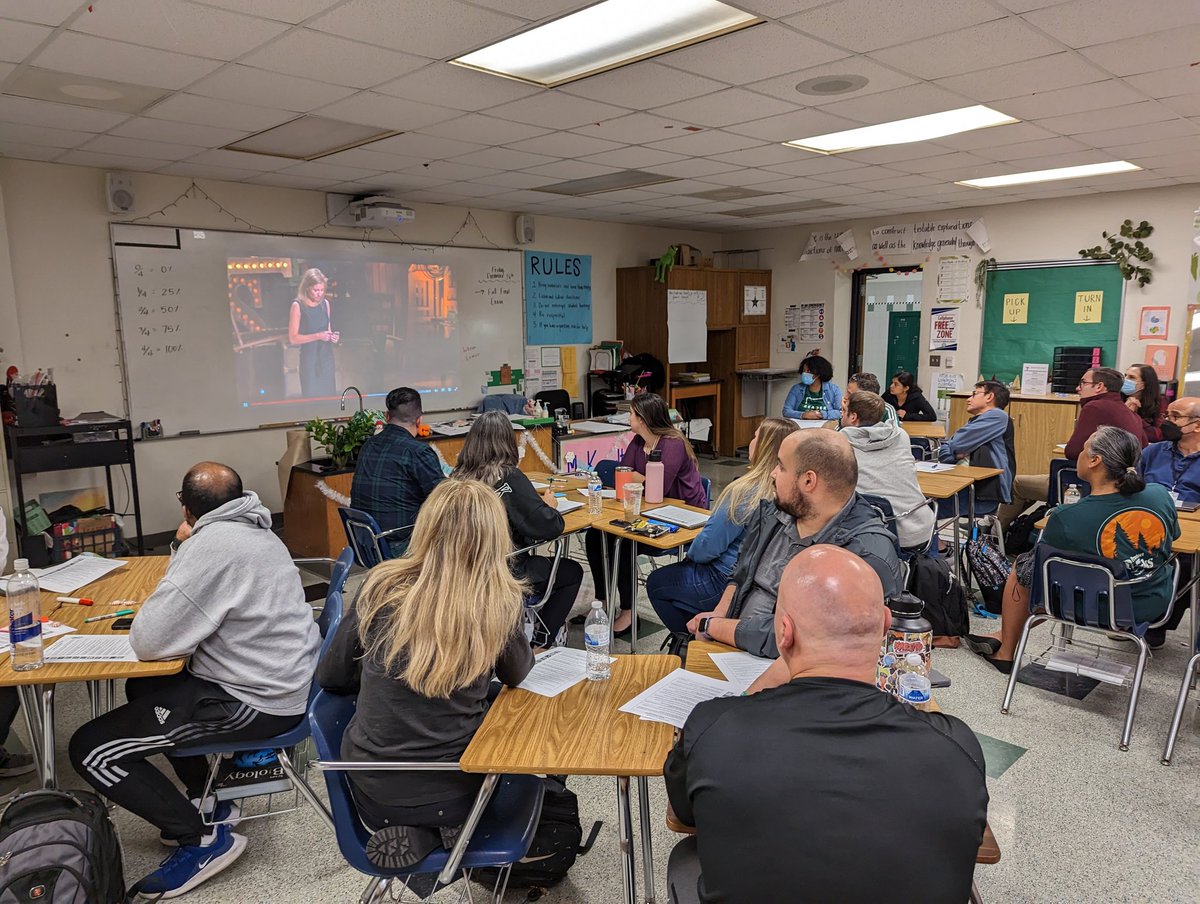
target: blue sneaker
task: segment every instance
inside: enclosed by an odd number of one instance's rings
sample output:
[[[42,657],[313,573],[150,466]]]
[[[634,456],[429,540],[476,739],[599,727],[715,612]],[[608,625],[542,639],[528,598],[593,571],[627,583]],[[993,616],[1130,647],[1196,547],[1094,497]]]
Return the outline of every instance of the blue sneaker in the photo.
[[[240,822],[240,802],[235,800],[231,801],[222,800],[216,802],[212,810],[201,810],[202,815],[206,828],[213,825],[224,824],[231,828]],[[168,847],[179,847],[178,840],[160,833],[159,839],[161,844]],[[200,804],[199,799],[192,799],[192,803],[199,809]]]
[[[135,885],[134,890],[145,896],[156,896],[160,899],[169,899],[183,895],[221,872],[237,860],[245,850],[247,839],[234,833],[228,825],[221,825],[215,828],[215,840],[206,845],[182,845],[162,862],[158,868]]]

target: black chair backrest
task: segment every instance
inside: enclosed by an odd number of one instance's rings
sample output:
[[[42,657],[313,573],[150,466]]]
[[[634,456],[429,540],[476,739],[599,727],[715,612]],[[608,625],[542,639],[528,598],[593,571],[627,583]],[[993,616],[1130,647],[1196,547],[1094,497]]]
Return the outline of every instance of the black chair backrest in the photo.
[[[1050,466],[1050,474],[1047,501],[1051,507],[1061,503],[1062,491],[1073,483],[1078,487],[1081,497],[1090,495],[1090,483],[1080,478],[1076,466],[1076,462],[1063,458],[1051,459]]]
[[[547,390],[539,392],[534,396],[534,400],[545,403],[551,417],[554,416],[556,409],[561,408],[566,409],[569,413],[571,409],[571,402],[569,393],[565,390]]]

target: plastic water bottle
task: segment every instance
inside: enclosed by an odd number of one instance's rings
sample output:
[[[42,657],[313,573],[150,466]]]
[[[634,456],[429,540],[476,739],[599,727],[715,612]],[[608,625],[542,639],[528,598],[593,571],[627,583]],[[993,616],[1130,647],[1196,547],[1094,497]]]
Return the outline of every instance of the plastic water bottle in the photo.
[[[611,675],[611,664],[609,655],[610,641],[610,624],[602,601],[596,599],[592,605],[592,610],[586,621],[584,630],[586,653],[586,673],[589,680],[608,680]]]
[[[11,664],[14,671],[24,671],[39,668],[44,664],[39,585],[35,576],[30,572],[28,560],[23,558],[15,560],[15,572],[8,582],[6,590],[10,616]]]
[[[588,504],[587,509],[589,516],[599,516],[603,514],[603,485],[598,473],[593,471],[589,476],[588,481]]]
[[[1080,490],[1076,484],[1071,483],[1063,493],[1063,503],[1069,505],[1079,502],[1081,498]]]
[[[897,688],[899,701],[912,704],[928,703],[931,698],[931,683],[926,675],[922,657],[916,653],[909,653],[905,658],[905,664],[899,678]]]

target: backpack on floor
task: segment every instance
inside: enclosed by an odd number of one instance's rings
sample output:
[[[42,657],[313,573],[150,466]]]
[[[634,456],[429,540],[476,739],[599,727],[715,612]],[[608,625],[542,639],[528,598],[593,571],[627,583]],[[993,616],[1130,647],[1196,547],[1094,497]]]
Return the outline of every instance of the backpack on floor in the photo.
[[[97,795],[86,791],[36,790],[19,795],[8,804],[0,818],[0,904],[120,904],[126,896],[120,844],[105,805]]]
[[[921,599],[925,606],[923,614],[931,623],[934,636],[961,637],[969,632],[969,623],[966,594],[961,583],[955,579],[948,560],[943,557],[933,557],[921,554],[910,561],[909,592]]]
[[[577,797],[559,777],[546,777],[541,813],[533,840],[525,857],[513,864],[507,887],[529,889],[525,901],[535,901],[541,898],[549,888],[562,881],[579,856],[591,849],[602,825],[600,821],[594,822],[586,842],[581,843],[583,837]],[[499,870],[474,870],[473,875],[486,877],[490,881],[495,881]]]
[[[1048,508],[1047,503],[1038,503],[1028,511],[1013,519],[1004,535],[1004,543],[1006,552],[1013,556],[1031,550],[1035,546],[1034,535],[1036,531],[1035,525],[1046,515]]]
[[[972,538],[966,545],[966,553],[971,572],[979,588],[986,609],[995,614],[1000,614],[1004,587],[1011,569],[1011,563],[1001,550],[992,536],[980,532],[977,525],[972,531]]]

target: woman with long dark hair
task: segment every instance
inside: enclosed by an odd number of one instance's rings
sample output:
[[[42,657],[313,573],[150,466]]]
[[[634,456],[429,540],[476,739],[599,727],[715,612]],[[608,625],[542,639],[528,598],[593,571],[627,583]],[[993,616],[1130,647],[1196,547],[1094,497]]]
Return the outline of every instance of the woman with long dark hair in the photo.
[[[938,415],[926,398],[921,388],[917,383],[912,373],[905,371],[899,371],[893,377],[890,383],[888,392],[883,395],[884,401],[894,407],[901,421],[936,421]]]
[[[1148,443],[1158,442],[1162,440],[1161,428],[1164,412],[1163,402],[1158,374],[1152,366],[1144,364],[1135,364],[1127,368],[1121,391],[1127,407],[1141,418]]]

